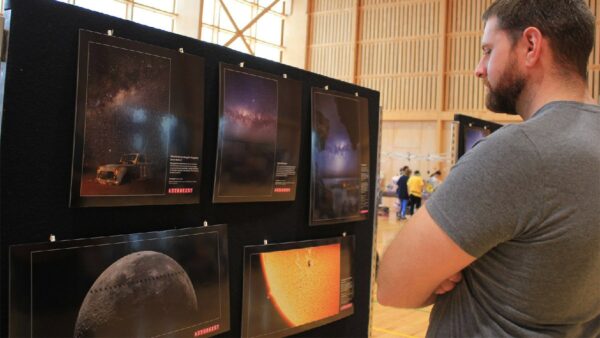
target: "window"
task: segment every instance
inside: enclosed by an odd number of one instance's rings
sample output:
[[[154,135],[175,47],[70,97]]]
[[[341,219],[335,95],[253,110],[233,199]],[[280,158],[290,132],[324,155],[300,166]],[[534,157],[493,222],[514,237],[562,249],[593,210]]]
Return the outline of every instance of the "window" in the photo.
[[[131,20],[145,25],[172,32],[174,27],[174,21],[176,17],[175,8],[175,0],[56,0],[58,1],[72,4],[103,13],[125,19]]]
[[[278,62],[282,62],[284,21],[291,11],[293,0],[193,0],[201,3],[201,19],[197,13],[181,13],[179,19],[185,22],[191,17],[202,28],[198,31],[182,33],[188,35],[192,35],[204,41],[219,44],[246,53]],[[55,0],[76,5],[157,28],[173,32],[178,15],[176,11],[176,0]]]
[[[220,44],[242,52],[280,62],[283,48],[283,33],[284,21],[291,7],[291,0],[204,0],[202,12],[202,26],[200,38],[205,41]]]

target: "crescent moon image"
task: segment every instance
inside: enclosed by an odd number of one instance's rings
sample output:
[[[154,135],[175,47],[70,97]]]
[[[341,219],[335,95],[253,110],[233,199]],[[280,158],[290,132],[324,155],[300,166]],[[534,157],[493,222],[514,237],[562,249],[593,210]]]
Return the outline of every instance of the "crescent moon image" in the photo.
[[[101,273],[87,293],[80,308],[74,330],[74,337],[126,337],[155,336],[181,328],[194,316],[198,309],[197,298],[191,281],[185,270],[171,257],[155,251],[140,251],[125,256],[117,260]]]

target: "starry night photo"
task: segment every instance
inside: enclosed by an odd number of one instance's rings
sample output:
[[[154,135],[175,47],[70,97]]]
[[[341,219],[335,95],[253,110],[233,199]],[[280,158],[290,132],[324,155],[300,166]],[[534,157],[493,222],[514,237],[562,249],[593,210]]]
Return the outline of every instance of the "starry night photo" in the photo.
[[[171,59],[134,50],[93,42],[88,43],[88,66],[85,111],[85,126],[80,194],[84,196],[113,195],[143,195],[164,194],[170,136],[178,122],[177,117],[170,113],[170,103]]]
[[[342,219],[359,215],[361,191],[360,152],[359,106],[357,101],[353,99],[324,93],[313,93],[313,147],[312,151],[313,163],[313,181],[312,220]]]
[[[277,140],[278,106],[278,85],[276,80],[258,76],[226,68],[222,85],[223,94],[222,111],[219,122],[220,138],[218,181],[216,187],[220,196],[227,196],[270,195],[272,193],[275,168]]]

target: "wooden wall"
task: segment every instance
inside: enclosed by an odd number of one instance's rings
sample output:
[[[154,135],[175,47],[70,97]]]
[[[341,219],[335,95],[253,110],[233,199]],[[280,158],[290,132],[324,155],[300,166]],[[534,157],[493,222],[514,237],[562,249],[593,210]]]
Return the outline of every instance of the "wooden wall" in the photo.
[[[409,152],[423,157],[429,154],[446,154],[450,147],[450,121],[456,112],[502,123],[515,123],[520,121],[520,117],[490,113],[484,108],[484,87],[474,75],[474,70],[481,56],[480,40],[483,29],[481,15],[493,0],[309,0],[309,19],[306,66],[307,70],[351,82],[380,91],[383,115],[381,168],[387,178],[396,173],[399,166],[407,164],[426,172],[426,168],[433,166],[431,161],[411,160],[395,155],[390,158],[389,153],[404,154]],[[595,49],[590,59],[589,72],[590,91],[597,100],[600,95],[600,37],[597,33]],[[587,0],[594,14],[600,13],[600,0]],[[441,161],[438,166],[445,174],[452,163]],[[414,144],[415,139],[422,139],[418,145]]]

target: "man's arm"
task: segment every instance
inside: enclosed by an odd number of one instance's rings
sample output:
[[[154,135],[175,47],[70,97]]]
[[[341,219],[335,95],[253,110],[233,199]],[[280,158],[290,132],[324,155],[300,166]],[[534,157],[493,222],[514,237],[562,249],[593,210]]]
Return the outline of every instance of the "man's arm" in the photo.
[[[459,247],[433,220],[425,207],[422,207],[399,232],[387,249],[380,263],[377,280],[378,284],[377,296],[380,305],[411,308],[424,306],[433,303],[437,294],[443,293],[453,288],[454,284],[460,281],[460,271],[474,261],[475,257],[471,256]]]

